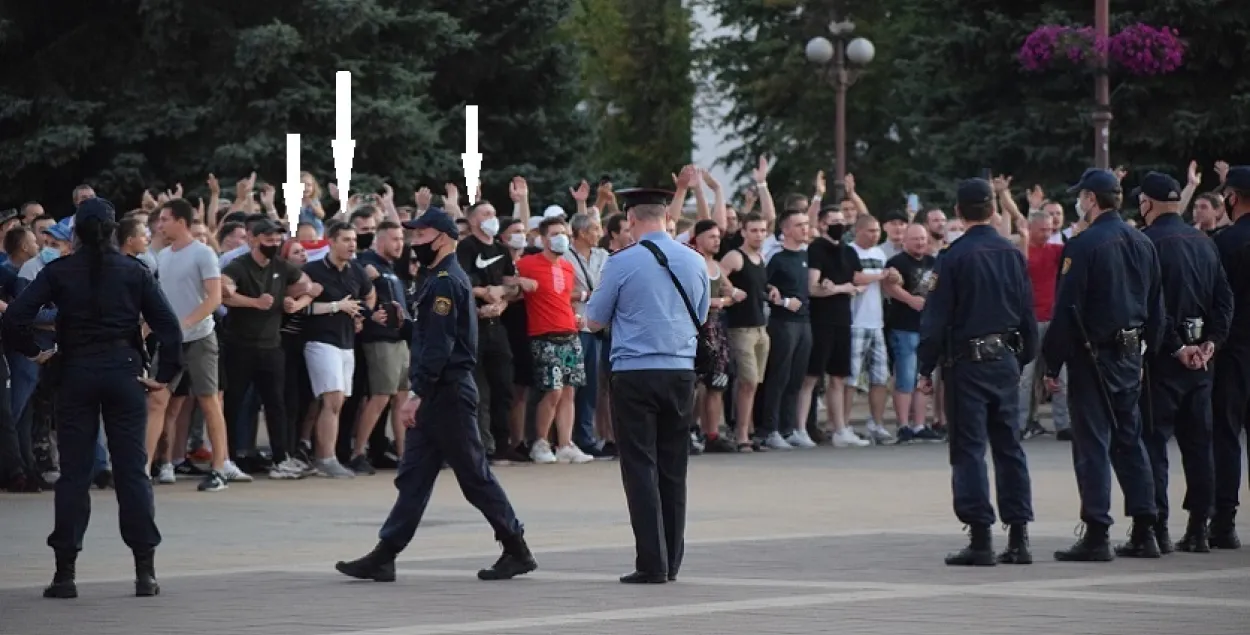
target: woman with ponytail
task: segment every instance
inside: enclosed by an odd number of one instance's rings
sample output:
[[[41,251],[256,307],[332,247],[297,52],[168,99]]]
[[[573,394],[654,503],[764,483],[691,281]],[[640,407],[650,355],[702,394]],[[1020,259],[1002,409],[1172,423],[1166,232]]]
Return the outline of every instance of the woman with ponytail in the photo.
[[[162,539],[155,523],[151,483],[146,470],[146,391],[162,389],[181,369],[181,329],[178,320],[149,271],[141,263],[120,253],[115,240],[116,218],[114,207],[102,198],[82,200],[73,219],[74,253],[48,263],[3,315],[0,330],[12,349],[45,366],[45,377],[55,388],[59,415],[57,441],[61,459],[61,476],[55,486],[55,525],[48,542],[55,552],[56,571],[52,584],[43,591],[47,598],[76,598],[75,567],[90,515],[89,491],[95,466],[95,447],[99,424],[102,418],[112,458],[122,537],[135,555],[135,595],[150,596],[159,594],[154,568],[154,551]],[[33,337],[33,323],[39,308],[50,303],[58,307],[56,326],[59,347],[42,350]],[[140,322],[147,322],[160,346],[160,365],[150,379],[147,374]]]

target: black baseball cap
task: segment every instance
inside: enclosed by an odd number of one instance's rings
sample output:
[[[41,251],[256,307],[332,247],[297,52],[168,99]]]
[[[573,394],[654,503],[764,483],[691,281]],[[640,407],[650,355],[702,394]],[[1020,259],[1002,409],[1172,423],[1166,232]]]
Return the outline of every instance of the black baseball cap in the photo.
[[[1139,187],[1135,188],[1130,195],[1130,199],[1135,201],[1142,195],[1153,200],[1163,202],[1179,202],[1181,197],[1181,186],[1177,180],[1166,174],[1153,171],[1144,176]]]
[[[1250,166],[1232,166],[1226,175],[1224,186],[1235,189],[1243,192],[1250,191]]]
[[[993,188],[989,181],[981,178],[972,178],[960,182],[957,187],[956,196],[956,202],[960,205],[969,205],[989,203],[993,200]]]
[[[443,208],[431,207],[424,213],[416,218],[402,222],[403,227],[407,229],[417,229],[432,228],[454,239],[459,239],[459,230],[455,221]]]
[[[249,224],[249,230],[252,236],[261,236],[279,233],[285,233],[285,229],[278,223],[266,217],[254,221]]]
[[[1068,189],[1069,194],[1077,193],[1081,191],[1088,191],[1098,194],[1116,194],[1122,192],[1119,178],[1109,170],[1094,168],[1090,168],[1085,170],[1077,184]]]

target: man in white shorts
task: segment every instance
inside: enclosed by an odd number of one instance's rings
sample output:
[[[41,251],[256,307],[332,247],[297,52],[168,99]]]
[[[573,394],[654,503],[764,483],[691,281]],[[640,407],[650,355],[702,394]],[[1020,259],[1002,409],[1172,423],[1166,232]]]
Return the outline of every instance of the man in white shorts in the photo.
[[[355,366],[355,337],[363,324],[364,316],[372,312],[376,301],[376,293],[365,269],[353,260],[356,250],[356,233],[352,226],[332,221],[325,227],[325,237],[329,244],[329,251],[325,258],[307,263],[303,269],[313,283],[320,284],[323,290],[310,307],[310,314],[303,327],[306,340],[304,353],[313,394],[321,404],[315,428],[315,458],[313,466],[319,475],[335,478],[354,478],[354,472],[341,464],[335,454],[340,416],[345,399],[351,395]]]

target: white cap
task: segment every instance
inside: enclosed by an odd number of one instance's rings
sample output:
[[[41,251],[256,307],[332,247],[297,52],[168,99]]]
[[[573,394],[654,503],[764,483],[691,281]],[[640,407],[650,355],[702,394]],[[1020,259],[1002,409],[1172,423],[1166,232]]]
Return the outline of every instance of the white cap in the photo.
[[[564,218],[566,215],[563,209],[557,205],[551,205],[546,208],[543,213],[543,218]]]
[[[540,224],[541,224],[545,217],[531,217],[528,221],[528,230],[531,231],[537,230]]]

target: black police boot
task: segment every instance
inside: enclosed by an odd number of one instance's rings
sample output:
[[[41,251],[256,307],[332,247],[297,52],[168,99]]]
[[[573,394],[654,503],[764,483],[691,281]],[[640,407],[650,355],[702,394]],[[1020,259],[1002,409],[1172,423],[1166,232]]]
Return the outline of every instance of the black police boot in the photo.
[[[55,555],[56,569],[52,583],[43,591],[44,598],[71,599],[78,597],[75,579],[76,575],[76,565],[77,551],[57,551]]]
[[[358,559],[346,562],[340,561],[336,563],[335,568],[340,573],[357,579],[381,582],[392,582],[396,580],[395,561],[399,551],[381,540],[371,552]]]
[[[1114,558],[1109,542],[1108,533],[1109,527],[1105,525],[1092,523],[1086,523],[1078,541],[1071,547],[1065,550],[1055,551],[1054,556],[1055,560],[1063,562],[1111,562]]]
[[[1190,553],[1210,553],[1208,525],[1206,517],[1191,513],[1184,536],[1176,545],[1177,550]]]
[[[154,550],[134,551],[135,573],[135,597],[152,597],[160,594],[160,587],[156,578],[154,563]]]
[[[1155,518],[1151,516],[1141,516],[1134,519],[1130,530],[1128,542],[1115,547],[1115,554],[1120,557],[1152,559],[1162,557],[1156,538],[1154,530]]]
[[[1241,545],[1235,527],[1235,511],[1230,510],[1226,511],[1218,511],[1211,521],[1209,528],[1209,546],[1213,549],[1225,549],[1230,550],[1239,549]]]
[[[502,538],[503,553],[493,566],[487,569],[479,570],[477,577],[484,581],[507,580],[536,570],[537,564],[522,535],[518,535]]]
[[[970,544],[961,551],[949,554],[945,559],[945,564],[949,566],[993,566],[997,563],[992,545],[990,525],[972,525],[969,530]]]
[[[1030,549],[1026,523],[1010,525],[1009,530],[1007,548],[998,555],[997,561],[1002,564],[1018,564],[1023,565],[1032,564],[1033,560]]]
[[[1165,514],[1160,514],[1153,526],[1154,533],[1159,552],[1164,555],[1172,553],[1175,549],[1170,536],[1170,530],[1168,524],[1168,516]]]

